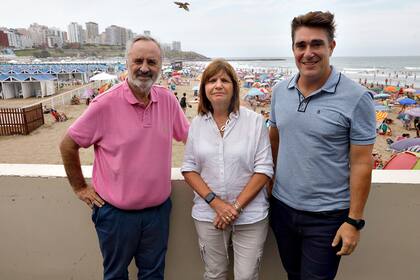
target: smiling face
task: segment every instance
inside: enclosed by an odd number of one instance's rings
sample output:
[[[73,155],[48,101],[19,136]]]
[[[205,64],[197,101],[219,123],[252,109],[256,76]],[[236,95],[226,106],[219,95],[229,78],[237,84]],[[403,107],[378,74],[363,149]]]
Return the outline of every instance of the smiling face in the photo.
[[[332,54],[336,44],[334,40],[330,41],[328,39],[327,33],[323,28],[299,27],[295,32],[294,36],[293,51],[296,65],[299,70],[300,76],[303,80],[310,82],[326,81],[327,80],[331,70],[330,66],[329,59]]]
[[[213,107],[220,106],[225,106],[228,108],[233,96],[233,82],[229,76],[226,72],[222,70],[213,76],[209,78],[205,85],[205,92],[206,96],[212,105]]]
[[[161,56],[159,47],[152,41],[139,40],[133,44],[128,54],[127,62],[128,74],[128,80],[129,84],[145,94],[149,94],[151,88],[154,82],[158,79],[160,71],[161,65]]]

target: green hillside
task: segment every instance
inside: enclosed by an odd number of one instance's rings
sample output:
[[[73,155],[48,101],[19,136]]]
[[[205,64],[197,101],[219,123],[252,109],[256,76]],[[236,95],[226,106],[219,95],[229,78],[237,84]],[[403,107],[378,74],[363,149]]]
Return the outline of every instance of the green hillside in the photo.
[[[15,50],[16,56],[32,56],[37,58],[58,57],[76,57],[85,58],[89,57],[96,58],[123,57],[125,56],[125,47],[121,46],[99,45],[88,45],[90,44],[82,45],[75,44],[60,48],[48,48],[44,49],[38,48],[33,49]],[[208,58],[203,55],[194,52],[188,51],[165,51],[165,58],[173,60],[208,60]]]

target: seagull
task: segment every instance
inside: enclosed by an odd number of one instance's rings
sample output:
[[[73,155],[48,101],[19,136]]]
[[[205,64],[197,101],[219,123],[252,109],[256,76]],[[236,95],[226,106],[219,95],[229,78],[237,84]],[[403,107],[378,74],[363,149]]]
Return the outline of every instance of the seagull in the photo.
[[[174,2],[175,4],[179,6],[179,8],[182,8],[186,10],[187,11],[189,11],[188,5],[190,4],[187,2],[181,3],[183,2]]]

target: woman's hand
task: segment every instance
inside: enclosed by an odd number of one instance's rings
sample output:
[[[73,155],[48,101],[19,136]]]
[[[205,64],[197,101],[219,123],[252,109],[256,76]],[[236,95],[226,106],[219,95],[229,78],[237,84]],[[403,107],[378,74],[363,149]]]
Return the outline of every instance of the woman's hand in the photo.
[[[229,203],[228,203],[217,197],[210,203],[210,205],[216,213],[216,217],[214,221],[214,225],[218,228],[220,228],[216,226],[221,226],[221,222],[222,222],[227,225],[228,225],[234,222],[239,215],[239,212]]]

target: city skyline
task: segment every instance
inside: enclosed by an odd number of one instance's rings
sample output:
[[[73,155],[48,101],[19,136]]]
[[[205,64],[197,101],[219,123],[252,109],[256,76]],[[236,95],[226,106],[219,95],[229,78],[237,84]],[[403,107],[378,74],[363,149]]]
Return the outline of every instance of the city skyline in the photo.
[[[294,16],[313,10],[328,10],[336,14],[337,30],[337,47],[333,56],[399,56],[420,55],[420,37],[418,33],[417,15],[420,10],[420,3],[413,0],[405,0],[395,3],[389,0],[354,0],[350,2],[339,0],[328,1],[324,0],[318,1],[300,0],[291,2],[280,0],[266,0],[258,1],[248,0],[218,1],[190,0],[190,13],[178,8],[171,0],[126,0],[120,7],[116,7],[114,2],[93,0],[88,3],[78,0],[72,2],[47,0],[41,1],[35,6],[27,0],[9,3],[7,8],[16,12],[6,13],[0,19],[0,26],[12,28],[26,28],[33,22],[67,31],[66,26],[71,22],[76,22],[84,26],[88,22],[98,23],[100,34],[107,26],[116,25],[130,29],[135,33],[141,33],[145,30],[150,30],[153,36],[162,42],[181,41],[184,50],[191,50],[210,57],[291,57],[290,22]],[[18,10],[20,15],[16,16]]]

